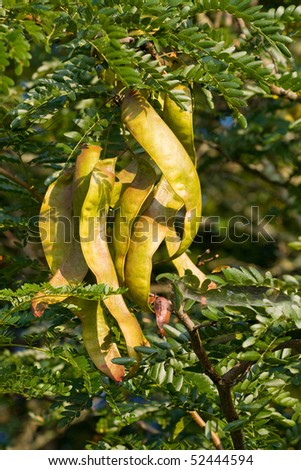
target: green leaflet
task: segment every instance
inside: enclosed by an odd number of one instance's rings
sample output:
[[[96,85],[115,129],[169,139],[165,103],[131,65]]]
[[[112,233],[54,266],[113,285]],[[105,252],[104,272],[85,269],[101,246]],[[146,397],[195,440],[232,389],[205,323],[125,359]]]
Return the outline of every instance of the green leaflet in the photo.
[[[107,242],[106,227],[106,219],[109,208],[110,200],[115,178],[115,170],[116,158],[103,160],[96,164],[92,173],[88,192],[82,209],[80,223],[80,236],[83,253],[89,267],[96,277],[98,283],[104,283],[116,289],[119,287],[117,276]],[[126,342],[128,353],[130,357],[140,361],[140,355],[135,351],[135,347],[147,344],[139,324],[135,317],[128,309],[121,294],[117,295],[109,296],[104,302],[109,311],[116,320],[122,332]],[[137,365],[133,365],[132,371],[137,368]]]
[[[190,245],[197,233],[201,222],[201,205],[202,207],[200,182],[194,165],[185,149],[176,136],[142,95],[136,91],[132,90],[127,92],[122,104],[122,118],[124,123],[140,145],[142,146],[158,166],[178,198],[180,198],[185,206],[186,211],[183,223],[183,237],[177,251],[173,256],[176,257],[183,253]]]
[[[116,212],[113,233],[114,258],[115,268],[121,285],[125,283],[125,275],[124,271],[126,255],[129,247],[132,228],[135,220],[148,197],[153,189],[156,178],[156,174],[154,170],[146,161],[139,159],[136,175],[133,181],[125,190],[122,195]]]

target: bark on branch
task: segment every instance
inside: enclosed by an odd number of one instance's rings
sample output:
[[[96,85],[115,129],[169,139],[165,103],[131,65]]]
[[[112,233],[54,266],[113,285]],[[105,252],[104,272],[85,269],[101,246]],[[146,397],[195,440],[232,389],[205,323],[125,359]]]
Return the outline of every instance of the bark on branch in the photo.
[[[296,101],[300,100],[301,96],[297,93],[292,91],[293,90],[287,90],[281,87],[279,87],[275,85],[270,85],[270,90],[272,94],[277,96],[286,98],[290,100],[291,101]]]
[[[202,344],[198,328],[184,310],[182,305],[175,313],[181,322],[186,328],[190,336],[192,347],[199,360],[204,372],[213,382],[217,388],[219,395],[221,409],[228,423],[240,419],[234,405],[231,390],[233,379],[239,376],[247,368],[245,363],[242,367],[242,363],[228,372],[229,375],[220,376],[212,364]],[[240,429],[231,432],[232,441],[235,449],[240,450],[245,449],[245,445],[243,431]]]

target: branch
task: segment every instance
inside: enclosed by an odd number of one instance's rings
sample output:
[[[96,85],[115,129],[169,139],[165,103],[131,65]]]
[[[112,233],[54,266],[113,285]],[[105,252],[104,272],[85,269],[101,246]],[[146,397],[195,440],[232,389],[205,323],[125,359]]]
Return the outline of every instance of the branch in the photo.
[[[216,386],[219,394],[221,409],[228,423],[240,419],[234,405],[231,392],[232,381],[228,380],[220,376],[211,363],[203,346],[199,333],[198,327],[184,311],[183,306],[181,306],[175,313],[181,322],[186,328],[190,336],[193,349],[198,358],[200,363],[204,370],[204,372],[213,382]],[[230,432],[235,450],[236,449],[243,450],[245,447],[243,431],[241,429]]]
[[[289,181],[279,181],[270,179],[270,178],[260,171],[258,169],[250,167],[250,166],[242,161],[241,161],[239,157],[236,162],[237,163],[245,170],[251,173],[260,178],[264,181],[274,186],[278,186],[284,188],[286,188],[289,183],[290,185]]]
[[[20,178],[13,174],[3,168],[0,168],[0,175],[1,175],[12,181],[18,185],[26,189],[37,201],[41,202],[43,201],[43,197],[35,188],[24,181],[20,179]]]
[[[223,381],[230,386],[232,386],[236,383],[236,379],[240,376],[241,376],[250,368],[253,363],[254,362],[246,361],[241,361],[241,362],[237,364],[228,371],[222,376]]]
[[[222,379],[220,384],[217,384],[217,388],[219,393],[221,408],[224,415],[228,423],[235,421],[239,419],[239,417],[234,405],[231,392],[231,389],[229,385],[223,383]],[[245,447],[244,437],[242,429],[238,429],[238,430],[230,432],[232,439],[235,450],[243,450],[247,447]]]
[[[281,343],[274,348],[273,351],[275,351],[287,348],[293,348],[297,350],[297,351],[301,351],[301,339],[290,339],[292,340],[288,340]]]
[[[282,181],[270,179],[268,176],[257,169],[248,165],[248,164],[242,161],[239,155],[236,155],[235,159],[235,163],[239,165],[245,170],[251,173],[260,178],[274,187],[277,186],[286,189],[289,184],[290,186],[290,180],[284,180]],[[214,149],[218,152],[219,152],[221,156],[227,160],[227,162],[231,162],[231,160],[227,154],[223,150],[221,146],[215,143],[206,140],[206,144],[210,147]],[[295,175],[291,175],[291,177],[293,176]]]
[[[211,363],[203,346],[199,334],[199,330],[198,328],[184,311],[182,305],[179,310],[175,313],[186,328],[190,336],[192,344],[193,349],[197,356],[201,364],[204,369],[205,374],[216,384],[220,382],[221,378]]]
[[[299,101],[301,98],[301,97],[298,93],[294,92],[291,90],[287,90],[281,87],[279,87],[275,85],[270,85],[270,90],[272,94],[280,97],[284,97],[290,100],[291,101]]]

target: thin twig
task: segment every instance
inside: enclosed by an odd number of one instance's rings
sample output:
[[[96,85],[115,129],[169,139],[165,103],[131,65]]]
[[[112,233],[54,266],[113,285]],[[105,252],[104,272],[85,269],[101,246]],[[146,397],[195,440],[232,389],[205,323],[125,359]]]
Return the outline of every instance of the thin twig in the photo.
[[[200,428],[204,429],[206,425],[205,421],[203,420],[197,411],[189,411],[189,413],[193,419],[197,424]],[[223,446],[220,440],[218,435],[213,431],[211,431],[211,438],[214,445],[217,450],[224,450]]]
[[[242,161],[238,158],[235,162],[239,165],[245,170],[257,176],[266,182],[274,186],[278,186],[284,188],[286,188],[289,183],[290,185],[289,181],[283,181],[273,180],[257,169],[253,167],[251,167],[247,164]]]
[[[289,89],[287,90],[281,87],[279,87],[275,85],[270,85],[270,90],[272,94],[277,96],[286,98],[290,100],[291,101],[297,101],[301,99],[301,95]]]
[[[12,181],[18,185],[26,189],[37,201],[42,202],[43,200],[43,196],[33,187],[35,186],[30,185],[15,175],[11,173],[7,170],[3,168],[0,168],[0,175],[1,175]]]
[[[274,186],[278,186],[282,188],[286,188],[290,184],[290,180],[277,181],[279,180],[273,180],[257,169],[253,167],[250,166],[241,160],[239,156],[235,156],[235,162],[239,165],[245,170],[251,173],[260,178],[264,181],[270,184],[274,187]],[[206,140],[206,144],[210,147],[214,149],[218,152],[219,152],[221,156],[230,162],[229,156],[224,152],[221,146],[215,143]]]

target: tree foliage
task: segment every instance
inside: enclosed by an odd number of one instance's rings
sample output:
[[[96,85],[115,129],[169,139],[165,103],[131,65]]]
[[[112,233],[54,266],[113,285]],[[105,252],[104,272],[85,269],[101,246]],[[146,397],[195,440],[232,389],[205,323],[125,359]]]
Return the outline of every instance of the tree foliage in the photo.
[[[250,449],[300,449],[301,407],[300,330],[301,326],[300,285],[300,147],[301,112],[300,39],[301,7],[289,3],[235,0],[136,0],[124,1],[94,0],[58,2],[54,0],[24,3],[6,0],[0,8],[0,34],[1,150],[0,187],[3,203],[0,216],[2,246],[0,283],[1,407],[6,411],[7,421],[0,425],[1,448],[18,448],[20,417],[33,429],[29,448],[63,447],[101,449],[213,449],[212,432],[216,432],[226,450],[243,444]],[[184,83],[193,89],[195,137],[198,159],[197,166],[204,193],[204,222],[191,250],[192,257],[204,264],[208,280],[200,290],[191,272],[180,279],[167,261],[158,263],[153,282],[171,297],[174,312],[164,338],[159,334],[153,317],[131,304],[151,345],[140,349],[143,358],[138,375],[117,385],[98,372],[83,348],[80,322],[63,303],[51,306],[40,320],[31,315],[30,300],[40,289],[59,295],[63,290],[49,287],[49,272],[42,253],[37,226],[38,211],[47,187],[63,170],[73,165],[81,144],[97,142],[104,149],[105,157],[118,156],[119,169],[126,165],[128,152],[141,152],[121,123],[120,101],[123,91],[131,87],[141,91],[160,112],[160,101],[165,93],[185,110],[185,96],[174,87]],[[110,293],[110,286],[95,285],[93,279],[72,289],[72,295],[86,299],[101,299]],[[222,379],[237,413],[226,416],[230,403],[222,403],[218,382]],[[196,410],[205,422],[204,430],[192,418]],[[214,258],[206,262],[201,254],[210,247]],[[83,430],[82,439],[74,438],[71,431],[77,427]],[[113,322],[114,335],[120,339],[124,357],[127,351]],[[208,290],[209,281],[217,283],[217,290]],[[131,361],[126,357],[120,360],[129,368]]]

